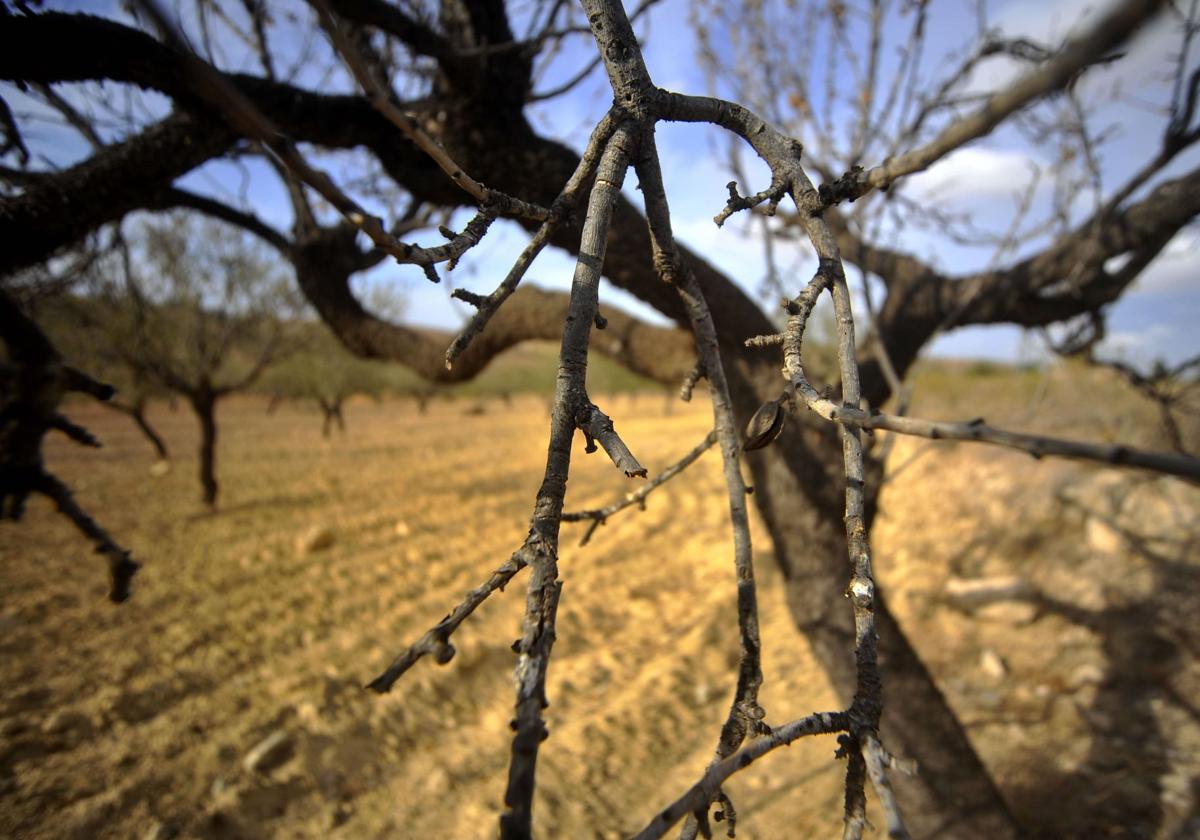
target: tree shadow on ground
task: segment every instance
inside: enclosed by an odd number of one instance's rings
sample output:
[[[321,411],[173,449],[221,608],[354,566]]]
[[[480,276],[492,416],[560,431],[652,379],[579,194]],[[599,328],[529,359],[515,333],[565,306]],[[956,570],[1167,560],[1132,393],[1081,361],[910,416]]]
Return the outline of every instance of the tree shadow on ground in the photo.
[[[1089,631],[1097,639],[1104,662],[1091,701],[1079,704],[1089,742],[1084,759],[1068,771],[1041,760],[1029,763],[1026,785],[1007,791],[1009,800],[1033,838],[1125,838],[1184,837],[1196,821],[1198,782],[1191,780],[1191,813],[1171,813],[1164,782],[1181,747],[1169,719],[1200,728],[1200,709],[1177,685],[1188,666],[1200,657],[1200,625],[1195,620],[1195,608],[1200,602],[1200,568],[1193,564],[1200,541],[1194,524],[1179,538],[1148,537],[1126,524],[1121,497],[1109,495],[1110,511],[1104,512],[1061,497],[1060,502],[1102,522],[1119,536],[1129,551],[1146,562],[1153,579],[1145,597],[1110,588],[1105,590],[1105,607],[1089,610],[1048,593],[1033,591],[1026,599],[1044,615],[1055,615]]]

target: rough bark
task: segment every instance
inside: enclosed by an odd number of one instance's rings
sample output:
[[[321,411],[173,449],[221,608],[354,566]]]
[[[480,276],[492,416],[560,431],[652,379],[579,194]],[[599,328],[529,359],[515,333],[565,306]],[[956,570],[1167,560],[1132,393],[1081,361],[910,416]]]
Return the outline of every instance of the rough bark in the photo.
[[[175,179],[228,150],[236,138],[226,127],[179,112],[137,135],[51,177],[37,179],[17,198],[0,198],[0,227],[5,245],[0,256],[0,276],[43,261],[59,249],[74,244],[90,232],[137,209],[153,205],[155,198]]]

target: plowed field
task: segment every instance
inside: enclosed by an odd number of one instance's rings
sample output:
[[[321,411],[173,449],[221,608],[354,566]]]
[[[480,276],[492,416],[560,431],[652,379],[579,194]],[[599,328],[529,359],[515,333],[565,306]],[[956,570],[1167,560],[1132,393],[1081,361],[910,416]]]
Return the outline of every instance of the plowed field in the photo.
[[[407,400],[356,403],[347,408],[348,434],[324,442],[316,414],[289,405],[269,417],[253,397],[223,405],[218,470],[223,492],[217,513],[203,511],[194,472],[195,427],[189,415],[156,405],[152,415],[176,456],[169,472],[153,476],[150,449],[126,418],[92,405],[70,410],[106,443],[99,451],[54,441],[48,459],[80,499],[145,564],[128,604],[107,603],[104,565],[44,501],[32,501],[24,523],[0,525],[0,835],[18,837],[493,837],[503,793],[511,732],[513,641],[519,633],[525,576],[487,602],[454,638],[459,655],[445,668],[423,660],[382,698],[360,688],[396,653],[435,622],[521,543],[541,475],[548,418],[545,400],[527,396],[507,404],[437,401],[423,415]],[[1104,819],[1165,836],[1195,816],[1200,757],[1197,717],[1197,495],[1184,486],[960,447],[923,454],[888,486],[876,534],[877,564],[893,602],[1018,812],[1068,837],[1058,802],[1072,797]],[[733,686],[737,654],[733,580],[718,457],[711,451],[679,480],[653,493],[645,511],[626,510],[577,548],[584,525],[565,525],[561,565],[565,583],[549,685],[549,739],[542,747],[535,818],[540,837],[618,837],[636,830],[700,774],[711,755]],[[798,838],[838,833],[842,768],[827,737],[778,751],[730,784],[742,838]],[[775,723],[836,704],[791,622],[761,523],[754,522],[767,680],[762,701]],[[705,400],[666,411],[661,396],[600,400],[652,475],[688,451],[711,427]],[[989,615],[969,614],[942,599],[946,579],[1014,574],[1094,612],[1095,621],[1002,603]],[[604,504],[632,487],[599,455],[586,456],[579,442],[567,508]],[[1110,815],[1082,801],[1096,790],[1125,809]],[[1132,523],[1152,539],[1138,548],[1124,528]],[[900,463],[921,445],[904,443],[893,456]]]

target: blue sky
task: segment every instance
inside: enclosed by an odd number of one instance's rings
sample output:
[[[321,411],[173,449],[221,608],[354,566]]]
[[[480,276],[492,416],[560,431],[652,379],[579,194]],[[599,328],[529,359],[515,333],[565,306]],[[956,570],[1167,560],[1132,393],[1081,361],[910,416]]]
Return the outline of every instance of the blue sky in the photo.
[[[664,124],[659,127],[659,146],[677,236],[753,293],[767,270],[758,227],[737,216],[718,231],[711,218],[724,205],[726,182],[733,176],[726,161],[728,142],[718,129]],[[1160,356],[1177,360],[1200,352],[1200,231],[1186,228],[1110,312],[1106,352],[1142,362]],[[1013,131],[1000,131],[955,153],[927,172],[911,179],[907,190],[916,197],[936,197],[950,209],[971,209],[979,226],[1002,231],[1011,219],[1018,189],[1026,184],[1030,162],[1048,165],[1053,162]],[[652,76],[663,88],[707,94],[709,84],[699,65],[686,0],[666,0],[649,13],[644,55]],[[1107,187],[1118,184],[1156,149],[1166,120],[1148,116],[1144,109],[1110,101],[1097,114],[1099,124],[1116,126],[1101,156]],[[1078,1],[992,3],[992,23],[1010,36],[1025,35],[1053,42],[1063,37],[1098,4]],[[572,95],[532,114],[536,126],[581,147],[591,126],[612,100],[601,70]],[[937,339],[930,353],[1011,360],[1041,357],[1041,340],[1015,327],[964,328]],[[1161,101],[1166,87],[1158,78],[1166,69],[1161,57],[1178,46],[1177,35],[1161,24],[1139,38],[1125,60],[1127,96]],[[525,239],[514,226],[494,238],[450,279],[480,291],[491,287],[501,272],[491,266],[508,264]],[[989,251],[959,247],[934,234],[908,234],[899,245],[954,274],[984,267]],[[439,324],[454,323],[455,305],[429,286],[412,286],[409,293],[414,316]],[[974,31],[964,3],[942,3],[934,17],[930,42],[952,43],[965,27]],[[540,284],[566,288],[574,265],[564,254],[547,252],[528,275]],[[972,82],[972,89],[981,91],[1003,86],[1020,68],[1000,59],[985,66]],[[814,264],[795,243],[778,245],[781,263],[794,267],[797,284],[806,281]],[[581,38],[560,59],[564,77],[587,61],[590,44]],[[616,289],[607,289],[604,297],[649,319],[656,315]],[[751,154],[745,162],[753,180],[742,192],[761,188],[770,178]],[[1194,152],[1179,157],[1166,172],[1177,175],[1200,163],[1200,155]],[[1112,78],[1098,80],[1092,99],[1102,99]],[[1048,186],[1037,192],[1040,203],[1049,203]],[[1045,244],[1043,240],[1031,243],[1026,253]],[[627,185],[626,193],[637,202],[637,192]]]
[[[728,164],[728,142],[717,129],[663,124],[657,134],[677,236],[754,294],[766,272],[760,228],[737,216],[718,231],[711,218],[725,202],[725,183],[734,177]],[[1142,361],[1161,355],[1173,360],[1200,353],[1200,232],[1193,225],[1181,232],[1132,290],[1110,310],[1108,352]],[[1107,188],[1112,189],[1157,147],[1165,122],[1150,106],[1165,101],[1164,58],[1178,48],[1178,36],[1161,24],[1142,34],[1130,47],[1118,80],[1102,74],[1084,81],[1083,96],[1099,102],[1094,119],[1112,132],[1100,155]],[[955,153],[904,185],[905,194],[950,209],[971,211],[979,227],[1002,231],[1012,217],[1016,195],[1028,181],[1032,166],[1051,166],[1050,151],[1033,145],[1014,130],[1004,129]],[[456,285],[487,292],[501,279],[527,238],[515,224],[498,223],[484,242],[436,287],[411,267],[382,265],[359,283],[398,290],[407,300],[407,321],[452,328],[468,313],[447,295]],[[693,93],[711,92],[700,64],[686,0],[662,0],[638,28],[645,33],[646,61],[652,76],[662,87]],[[290,223],[290,208],[276,176],[264,164],[211,164],[183,179],[183,185],[246,205],[282,228]],[[991,23],[1009,35],[1026,35],[1050,42],[1060,39],[1100,4],[1092,0],[1013,0],[989,3]],[[591,127],[612,101],[602,69],[570,94],[531,109],[531,119],[539,130],[581,149]],[[938,339],[930,349],[934,354],[1015,360],[1037,354],[1038,343],[1011,326],[959,330]],[[928,231],[885,229],[884,234],[895,244],[955,274],[984,267],[991,251],[957,246]],[[59,166],[86,155],[86,147],[68,129],[43,122],[25,122],[27,142]],[[957,45],[975,28],[966,2],[933,3],[929,44]],[[570,38],[539,87],[551,87],[586,64],[593,53],[589,36]],[[574,262],[564,253],[546,250],[527,276],[539,286],[567,288]],[[812,261],[797,243],[780,243],[776,250],[795,290],[811,275]],[[970,91],[982,92],[1006,84],[1020,69],[999,59],[984,66],[969,82]],[[601,299],[652,320],[662,320],[651,310],[606,284]],[[234,44],[227,44],[218,62],[226,69],[247,69],[248,56]],[[741,184],[743,193],[762,188],[769,177],[755,159],[744,159],[751,184]],[[328,90],[346,87],[350,82],[336,74],[301,77],[303,84]],[[12,87],[0,88],[18,114],[36,112],[36,107]],[[353,171],[354,155],[323,156],[322,164],[336,173]],[[1178,158],[1170,172],[1177,174],[1200,164],[1200,154],[1193,151]],[[116,15],[114,3],[52,4]],[[297,31],[287,21],[286,4],[278,4],[279,40]],[[1047,212],[1052,192],[1046,185],[1035,192],[1035,207]],[[138,95],[149,113],[165,106],[155,96]],[[1088,201],[1081,195],[1074,212],[1085,214]],[[639,201],[631,175],[625,192]],[[83,102],[90,92],[81,90],[70,95]],[[930,55],[931,69],[945,57]],[[780,61],[800,61],[802,56],[781,56]],[[895,57],[885,51],[884,70]],[[1032,241],[1026,252],[1045,243]]]

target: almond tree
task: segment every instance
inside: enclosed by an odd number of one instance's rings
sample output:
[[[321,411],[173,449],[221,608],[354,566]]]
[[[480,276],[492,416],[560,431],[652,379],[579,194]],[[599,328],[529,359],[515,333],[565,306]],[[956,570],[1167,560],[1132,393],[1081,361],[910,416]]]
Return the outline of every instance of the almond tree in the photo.
[[[924,120],[890,146],[856,141],[847,170],[810,168],[807,148],[764,115],[735,102],[662,90],[651,80],[631,23],[650,3],[628,13],[614,0],[535,3],[519,17],[497,0],[446,0],[426,7],[371,0],[317,0],[297,13],[327,36],[326,60],[341,71],[339,93],[312,90],[296,75],[300,57],[282,45],[277,21],[260,3],[220,9],[208,0],[185,6],[190,19],[205,22],[192,49],[169,16],[150,3],[139,4],[139,22],[15,9],[0,29],[0,78],[46,86],[102,81],[155,90],[172,106],[103,143],[89,158],[58,171],[10,167],[0,210],[0,272],[20,270],[133,211],[187,206],[246,227],[290,260],[307,299],[347,348],[360,355],[396,360],[436,383],[470,379],[507,346],[534,338],[562,340],[546,467],[527,538],[498,569],[371,684],[382,692],[426,654],[445,664],[453,657],[452,633],[482,601],[527,569],[526,616],[518,651],[515,729],[501,835],[530,837],[538,752],[547,734],[543,713],[560,594],[557,554],[573,436],[578,429],[630,478],[647,472],[585,389],[588,352],[596,349],[663,383],[709,381],[715,428],[728,488],[742,653],[737,688],[710,767],[678,800],[650,814],[640,837],[658,837],[683,818],[685,837],[709,832],[713,802],[722,818],[735,815],[721,782],[770,750],[805,735],[836,734],[846,766],[845,836],[862,836],[868,779],[883,806],[890,836],[1016,837],[1022,834],[939,691],[876,589],[867,535],[878,492],[879,461],[863,452],[863,429],[956,438],[1200,479],[1200,463],[1187,455],[1081,443],[993,428],[981,420],[952,424],[879,413],[920,351],[939,331],[967,324],[1011,323],[1037,327],[1088,315],[1117,298],[1200,208],[1200,170],[1167,168],[1200,134],[1193,124],[1199,76],[1180,62],[1176,111],[1142,169],[1034,254],[968,278],[953,278],[894,248],[879,247],[847,220],[843,204],[890,188],[1107,63],[1130,35],[1168,4],[1146,0],[1120,2],[1061,44],[1029,51],[1029,68],[1008,86],[941,121]],[[659,121],[706,123],[725,129],[766,163],[770,182],[746,196],[733,184],[717,223],[740,211],[781,211],[819,259],[811,282],[789,283],[781,322],[757,305],[738,285],[674,240],[654,132]],[[498,218],[515,219],[532,234],[529,245],[492,292],[455,291],[477,311],[457,335],[443,339],[376,317],[356,297],[349,279],[388,258],[417,267],[431,280],[480,241]],[[841,708],[790,722],[771,721],[756,699],[762,679],[743,460],[786,581],[788,606],[843,699]],[[174,180],[211,160],[265,154],[280,173],[295,210],[286,233],[247,210],[175,187]],[[535,130],[528,113],[602,65],[613,91],[613,106],[595,125],[582,154]],[[822,389],[805,370],[801,350],[812,307],[827,292],[837,313],[838,376]],[[871,324],[887,352],[860,354],[844,260],[886,279],[886,295]],[[548,244],[579,258],[569,296],[519,286],[530,264]],[[430,206],[473,208],[475,217],[435,245],[402,241],[418,208]],[[671,318],[680,329],[652,328],[597,302],[600,273]],[[596,57],[566,81],[543,79],[547,63],[565,39],[591,36]],[[259,72],[226,64],[212,39],[222,26],[252,46]],[[314,149],[359,152],[363,178],[331,178]],[[631,166],[642,190],[640,210],[620,192]],[[920,774],[893,778],[894,756],[919,761]],[[11,156],[25,151],[18,119],[7,119]]]
[[[348,353],[321,324],[315,324],[296,339],[302,343],[296,353],[271,369],[261,384],[277,399],[312,401],[320,409],[322,418],[322,437],[329,438],[334,426],[345,435],[346,429],[343,409],[347,400],[358,395],[370,397],[378,401],[391,387],[395,377],[388,375],[395,370],[382,362],[363,359]]]
[[[176,213],[138,226],[128,244],[122,239],[110,258],[98,261],[85,276],[84,298],[71,307],[86,342],[111,356],[126,372],[124,377],[146,382],[186,399],[200,426],[199,476],[204,504],[215,508],[219,487],[216,475],[217,407],[220,400],[252,386],[268,368],[293,350],[299,302],[289,277],[265,259],[260,246],[245,234],[218,223]]]

